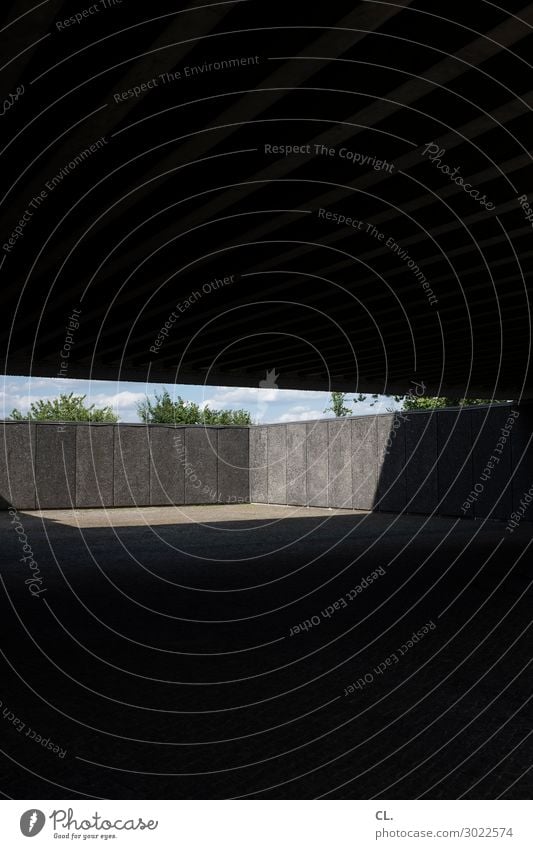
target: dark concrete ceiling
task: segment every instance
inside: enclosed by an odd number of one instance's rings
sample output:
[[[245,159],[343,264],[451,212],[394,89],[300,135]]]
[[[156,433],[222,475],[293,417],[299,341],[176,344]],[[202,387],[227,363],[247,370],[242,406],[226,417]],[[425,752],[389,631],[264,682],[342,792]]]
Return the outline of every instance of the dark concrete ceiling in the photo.
[[[508,0],[504,8],[490,2],[379,2],[281,3],[256,0],[211,3],[49,2],[32,10],[28,2],[6,4],[2,31],[3,79],[1,224],[2,364],[4,373],[258,386],[272,368],[281,387],[406,393],[417,379],[432,393],[515,398],[532,395],[530,303],[533,233],[521,196],[533,201],[531,93],[533,89],[533,6]],[[434,163],[424,151],[431,142],[441,151]],[[300,146],[300,152],[284,155],[275,145]],[[80,313],[65,347],[69,317]],[[340,215],[357,221],[346,227]]]

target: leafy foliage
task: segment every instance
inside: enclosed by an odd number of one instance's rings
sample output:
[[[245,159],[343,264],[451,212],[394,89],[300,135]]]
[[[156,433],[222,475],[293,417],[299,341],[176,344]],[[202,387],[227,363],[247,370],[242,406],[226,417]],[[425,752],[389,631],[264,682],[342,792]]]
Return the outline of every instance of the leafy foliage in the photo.
[[[174,401],[165,388],[161,394],[155,393],[154,401],[147,397],[137,405],[138,414],[141,420],[146,423],[195,424],[247,425],[251,424],[251,416],[249,412],[243,409],[231,410],[213,410],[207,407],[201,409],[199,405],[194,402],[185,400],[180,396]]]
[[[332,411],[336,417],[341,417],[348,416],[351,412],[349,408],[345,406],[346,393],[340,392],[332,392],[330,406],[324,410],[325,413]]]
[[[111,407],[96,408],[94,404],[90,406],[85,405],[86,395],[77,395],[71,394],[60,394],[59,398],[48,400],[40,400],[31,403],[29,412],[25,414],[16,409],[12,410],[10,418],[17,421],[31,420],[38,421],[50,421],[67,422],[72,421],[95,422],[115,422],[119,419],[112,411]]]
[[[458,398],[419,396],[409,395],[407,396],[395,396],[395,400],[399,401],[403,401],[403,410],[410,410],[439,409],[441,408],[464,406],[486,405],[496,403],[505,403],[505,402],[488,399]]]
[[[354,404],[361,402],[368,402],[371,407],[375,405],[379,399],[379,394],[373,394],[371,395],[359,393],[353,400]]]
[[[415,410],[425,410],[438,409],[450,407],[484,405],[506,402],[488,399],[468,398],[434,397],[411,393],[407,395],[397,395],[393,396],[395,402],[402,405],[401,408],[406,411]],[[331,405],[324,410],[324,412],[332,412],[338,417],[350,415],[350,409],[345,405],[347,393],[339,392],[331,392]],[[380,395],[359,393],[353,399],[354,405],[365,401],[372,408],[379,400]],[[395,407],[387,407],[387,412],[393,412]]]

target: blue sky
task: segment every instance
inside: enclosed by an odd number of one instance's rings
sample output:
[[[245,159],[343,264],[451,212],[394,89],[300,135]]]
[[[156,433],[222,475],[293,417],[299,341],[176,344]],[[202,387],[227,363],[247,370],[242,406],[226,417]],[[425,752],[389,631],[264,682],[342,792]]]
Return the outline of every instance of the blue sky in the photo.
[[[138,422],[136,404],[147,394],[151,396],[163,388],[163,384],[84,380],[76,380],[49,378],[4,376],[0,385],[0,418],[7,418],[14,407],[26,412],[31,401],[56,397],[61,393],[86,394],[88,402],[101,406],[110,405],[123,422]],[[282,390],[274,388],[245,388],[165,384],[171,394],[219,409],[244,408],[250,411],[253,420],[257,422],[286,422],[328,417],[333,414],[322,412],[329,405],[330,393],[314,391]],[[390,397],[380,396],[375,406],[371,407],[369,402],[352,403],[353,394],[349,394],[348,405],[356,415],[385,412],[387,407],[399,407]]]

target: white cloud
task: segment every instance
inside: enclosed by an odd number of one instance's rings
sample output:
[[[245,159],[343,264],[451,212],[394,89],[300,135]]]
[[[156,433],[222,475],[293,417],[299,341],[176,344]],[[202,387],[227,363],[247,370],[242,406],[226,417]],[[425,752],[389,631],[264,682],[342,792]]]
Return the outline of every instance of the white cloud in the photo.
[[[209,406],[213,409],[242,408],[248,409],[254,422],[261,423],[301,421],[328,418],[333,414],[323,412],[330,405],[330,393],[322,391],[288,390],[271,388],[219,386],[215,387],[171,385],[167,387],[172,396],[182,395],[186,399],[196,402],[202,407]],[[110,406],[123,422],[138,422],[137,403],[163,389],[161,385],[130,382],[36,378],[6,376],[0,387],[0,417],[7,418],[14,407],[26,412],[32,400],[57,398],[61,392],[87,395],[87,403],[94,403],[97,407]],[[350,392],[345,402],[352,415],[365,415],[386,412],[389,407],[400,408],[393,399],[381,396],[371,407],[371,400],[352,404],[353,396]]]
[[[0,417],[5,418],[9,417],[13,408],[16,408],[23,412],[27,411],[29,409],[31,398],[27,395],[22,395],[10,392],[8,393],[0,393]]]
[[[128,390],[124,390],[108,395],[102,391],[92,395],[88,394],[87,403],[93,404],[97,407],[110,407],[121,422],[135,422],[140,421],[137,412],[137,403],[145,398],[146,392],[136,392]]]
[[[272,421],[284,423],[286,422],[303,421],[325,418],[331,418],[331,414],[326,414],[320,409],[313,409],[301,407],[296,408],[289,408],[288,411]]]
[[[145,392],[135,392],[124,390],[110,395],[101,392],[93,395],[88,396],[88,403],[94,404],[98,407],[103,406],[110,406],[115,410],[132,409],[136,407],[137,402],[142,401],[145,396]]]
[[[324,396],[329,397],[327,393],[312,391],[268,388],[232,387],[218,387],[213,391],[210,386],[211,397],[204,402],[206,404],[223,406],[234,405],[238,403],[284,403],[296,400],[315,400]]]

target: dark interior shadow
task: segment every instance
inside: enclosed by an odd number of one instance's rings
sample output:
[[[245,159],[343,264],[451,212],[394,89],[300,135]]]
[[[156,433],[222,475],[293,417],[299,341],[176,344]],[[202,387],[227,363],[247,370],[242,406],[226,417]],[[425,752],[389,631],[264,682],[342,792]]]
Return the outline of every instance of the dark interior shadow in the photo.
[[[454,798],[478,779],[472,798],[494,798],[527,768],[524,747],[507,755],[529,726],[525,701],[527,640],[521,633],[530,619],[531,600],[523,595],[529,581],[526,558],[519,559],[531,539],[527,531],[502,540],[502,524],[379,514],[304,516],[299,508],[292,518],[259,518],[261,510],[243,505],[240,519],[150,525],[77,528],[65,523],[66,510],[57,516],[18,513],[24,541],[8,513],[1,516],[2,694],[5,786],[14,798],[51,798],[90,795],[109,798],[223,798],[257,793],[262,798],[313,798],[347,781],[337,798],[369,798],[387,787],[386,798],[413,798],[428,790],[428,797]],[[481,743],[500,727],[498,735],[460,768],[473,733]],[[516,782],[509,796],[526,798],[525,782]],[[30,546],[32,561],[21,561],[23,544]],[[490,770],[505,755],[502,768]]]
[[[499,405],[440,410],[429,415],[425,412],[398,413],[392,416],[377,416],[377,472],[373,508],[377,511],[449,516],[465,519],[490,519],[508,523],[518,513],[520,523],[525,522],[532,530],[533,498],[528,493],[533,483],[533,412],[529,404],[513,405]]]

